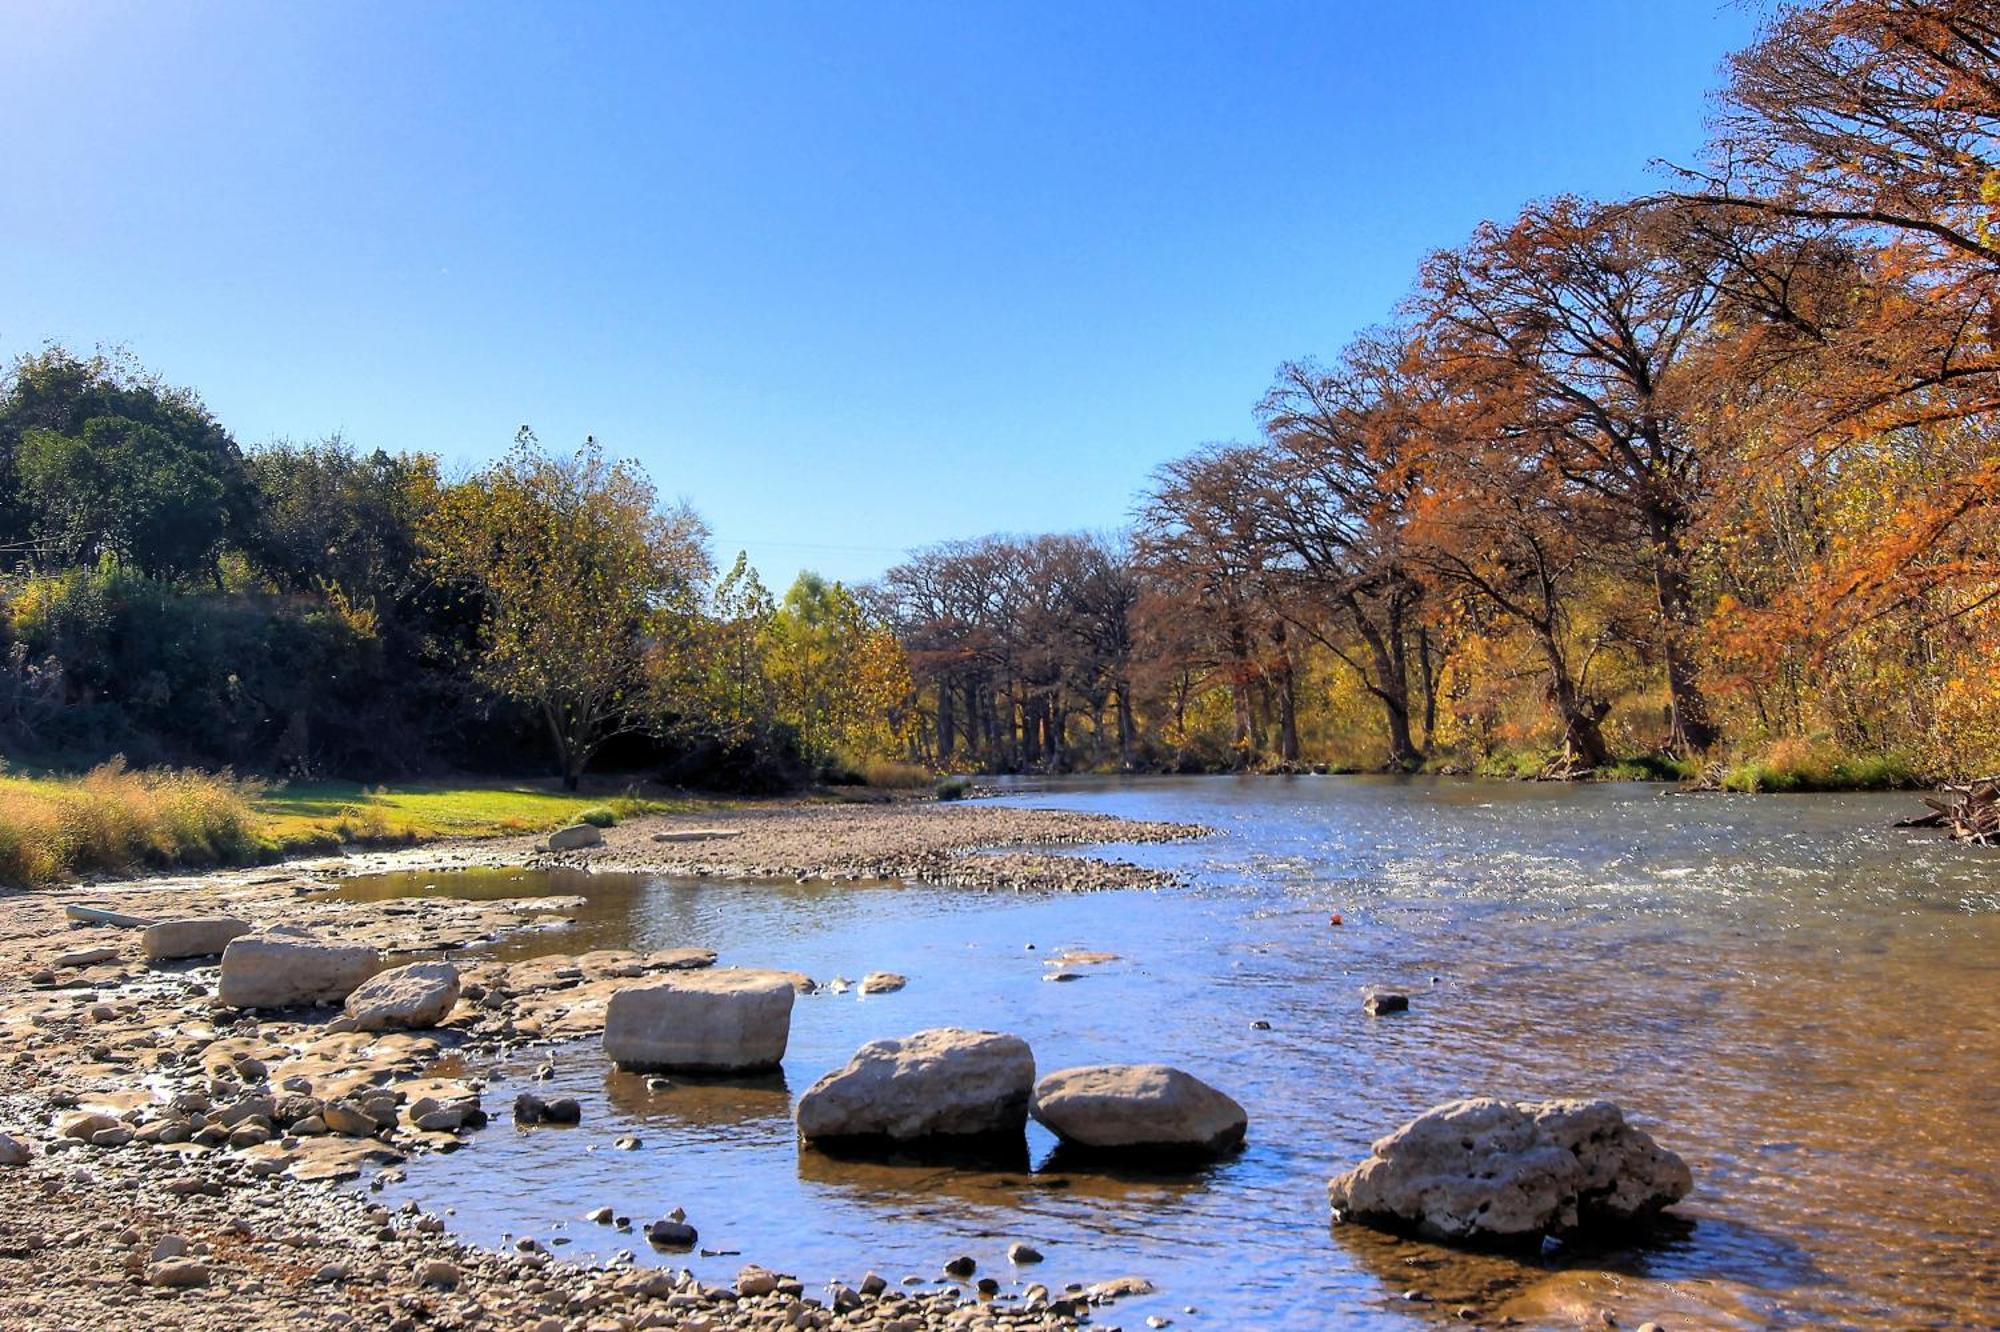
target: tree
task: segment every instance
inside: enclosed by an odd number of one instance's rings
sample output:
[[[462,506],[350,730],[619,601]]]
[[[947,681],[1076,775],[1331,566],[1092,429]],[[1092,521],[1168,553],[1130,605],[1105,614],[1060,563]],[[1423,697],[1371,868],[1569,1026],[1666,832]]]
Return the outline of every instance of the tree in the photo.
[[[1279,575],[1295,586],[1278,604],[1292,609],[1287,618],[1344,663],[1383,710],[1392,767],[1414,769],[1424,753],[1413,736],[1410,692],[1412,638],[1419,640],[1419,677],[1426,699],[1425,745],[1429,739],[1434,668],[1419,618],[1423,592],[1409,565],[1404,531],[1416,475],[1410,466],[1412,420],[1403,395],[1400,341],[1394,333],[1374,333],[1352,342],[1331,370],[1306,361],[1286,364],[1259,407],[1271,460],[1260,506]]]
[[[442,495],[423,535],[433,569],[472,588],[483,614],[475,676],[491,689],[536,711],[547,729],[566,789],[576,789],[583,771],[603,741],[635,725],[644,711],[648,638],[665,630],[671,617],[688,615],[710,571],[702,522],[689,509],[660,510],[652,483],[634,463],[608,461],[593,439],[571,457],[552,457],[524,426],[507,456]]]
[[[0,386],[0,549],[44,569],[93,565],[106,558],[150,576],[170,579],[205,576],[219,585],[218,555],[226,542],[245,538],[251,521],[253,493],[236,443],[191,391],[172,388],[124,360],[100,355],[86,360],[53,348],[17,360]]]
[[[1607,557],[1636,543],[1652,578],[1677,748],[1704,753],[1718,739],[1699,682],[1691,536],[1704,494],[1704,466],[1715,437],[1701,433],[1691,411],[1698,352],[1717,291],[1713,273],[1686,241],[1686,216],[1669,205],[1606,207],[1566,198],[1530,207],[1508,228],[1485,223],[1463,250],[1435,254],[1426,262],[1416,306],[1437,369],[1458,394],[1509,403],[1517,415],[1495,434],[1518,450],[1523,467],[1545,468],[1594,500],[1597,515],[1610,524],[1595,535]]]
[[[1749,230],[1765,243],[1716,246],[1741,313],[1729,322],[1737,356],[1721,384],[1762,445],[1756,470],[1785,472],[1799,487],[1832,488],[1842,467],[1878,475],[1873,460],[1911,445],[1955,460],[1951,467],[1902,470],[1913,482],[1879,522],[1820,553],[1811,576],[1777,597],[1763,634],[1768,646],[1800,635],[1823,645],[1944,589],[1974,587],[2000,574],[1993,533],[2000,504],[2000,457],[1978,424],[2000,410],[2000,17],[1986,0],[1839,0],[1781,10],[1752,46],[1732,57],[1706,167],[1685,173],[1698,188],[1674,197],[1711,233]]]

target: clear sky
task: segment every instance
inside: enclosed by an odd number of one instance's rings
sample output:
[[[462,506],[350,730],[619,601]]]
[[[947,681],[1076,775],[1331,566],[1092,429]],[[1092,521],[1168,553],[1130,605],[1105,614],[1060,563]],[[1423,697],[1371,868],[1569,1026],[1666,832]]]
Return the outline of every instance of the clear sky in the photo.
[[[468,465],[500,452],[523,422],[553,446],[595,435],[708,517],[721,563],[742,546],[778,585],[803,564],[851,581],[875,575],[904,548],[988,532],[1118,527],[1151,469],[1201,442],[1249,435],[1252,406],[1280,360],[1332,351],[1406,295],[1421,255],[1550,192],[1625,195],[1660,183],[1650,159],[1692,157],[1722,57],[1748,40],[1756,14],[1730,0],[1442,0],[1296,3],[643,3],[0,3],[0,353],[118,343],[173,381],[195,386],[243,444],[340,432],[359,446],[428,450]]]

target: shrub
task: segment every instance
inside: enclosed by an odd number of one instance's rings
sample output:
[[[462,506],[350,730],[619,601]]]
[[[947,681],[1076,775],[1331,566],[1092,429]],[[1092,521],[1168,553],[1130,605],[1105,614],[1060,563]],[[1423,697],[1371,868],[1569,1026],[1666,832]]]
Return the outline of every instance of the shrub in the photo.
[[[579,822],[600,828],[609,828],[617,823],[618,817],[614,810],[608,807],[596,806],[584,810],[576,816]]]
[[[861,766],[861,772],[866,784],[871,787],[897,789],[920,789],[931,784],[933,779],[929,770],[917,764],[889,761],[872,761]]]
[[[1723,787],[1730,791],[1774,793],[1853,790],[1883,790],[1907,788],[1919,784],[1910,763],[1898,755],[1854,755],[1826,740],[1790,737],[1775,742],[1763,755],[1734,764],[1724,776]]]
[[[970,779],[963,776],[949,776],[937,781],[934,788],[935,798],[940,801],[955,801],[963,799],[971,789]]]

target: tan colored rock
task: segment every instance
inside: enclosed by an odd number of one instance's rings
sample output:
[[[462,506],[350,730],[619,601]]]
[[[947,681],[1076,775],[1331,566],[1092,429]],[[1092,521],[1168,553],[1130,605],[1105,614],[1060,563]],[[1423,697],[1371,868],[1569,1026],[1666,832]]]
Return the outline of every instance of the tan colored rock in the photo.
[[[229,941],[223,953],[217,997],[225,1005],[240,1008],[274,1008],[339,1003],[380,968],[380,958],[372,947],[328,943],[302,931],[274,930],[266,933],[243,935]]]
[[[360,1031],[431,1028],[443,1021],[458,1001],[461,986],[458,968],[448,961],[425,961],[395,967],[371,976],[346,997],[345,1010]]]
[[[1683,1198],[1693,1185],[1686,1162],[1625,1122],[1622,1110],[1612,1102],[1572,1100],[1525,1104],[1480,1097],[1439,1106],[1373,1143],[1371,1157],[1329,1183],[1329,1198],[1336,1216],[1443,1240],[1522,1241],[1631,1224]]]
[[[220,955],[231,941],[252,931],[252,926],[246,921],[227,914],[166,920],[147,927],[142,936],[142,946],[145,956],[151,961],[167,961]]]
[[[552,832],[546,841],[550,851],[560,851],[599,846],[604,842],[601,830],[591,824],[578,824]]]
[[[763,971],[729,969],[687,972],[647,985],[623,988],[612,995],[607,1007],[603,1040],[606,1056],[629,1071],[742,1072],[775,1068],[781,1063],[787,1046],[795,989],[785,976]]]
[[[941,1027],[865,1044],[845,1066],[819,1079],[799,1099],[794,1115],[801,1137],[807,1141],[850,1139],[904,1141],[935,1137],[981,1137],[1022,1132],[1034,1084],[1034,1061],[1028,1043],[1013,1035]]]
[[[88,1142],[96,1134],[117,1129],[123,1126],[123,1122],[114,1116],[100,1112],[85,1110],[73,1110],[58,1116],[55,1122],[55,1130],[58,1136]]]
[[[1230,1097],[1180,1069],[1158,1064],[1082,1066],[1050,1073],[1037,1084],[1030,1113],[1068,1145],[1091,1150],[1216,1155],[1236,1149],[1243,1141],[1248,1118],[1242,1106]]]
[[[891,993],[903,989],[907,984],[907,978],[897,973],[883,972],[873,972],[867,974],[860,983],[859,990],[862,995],[869,995]]]

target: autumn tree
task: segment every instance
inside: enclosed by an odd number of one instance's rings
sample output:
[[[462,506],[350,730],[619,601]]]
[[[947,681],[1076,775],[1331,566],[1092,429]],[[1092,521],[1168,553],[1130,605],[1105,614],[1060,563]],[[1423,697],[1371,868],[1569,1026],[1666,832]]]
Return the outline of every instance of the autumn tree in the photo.
[[[709,572],[703,524],[685,507],[662,511],[651,483],[635,463],[608,460],[592,439],[570,457],[549,455],[525,426],[505,457],[441,495],[424,535],[427,554],[436,572],[471,588],[483,612],[476,676],[486,687],[535,711],[546,728],[565,788],[575,789],[592,756],[607,739],[636,724],[646,711],[648,640],[668,630],[670,618],[688,615]]]
[[[1403,394],[1400,340],[1384,331],[1356,339],[1330,368],[1306,361],[1285,364],[1258,407],[1267,444],[1266,484],[1256,497],[1275,576],[1288,585],[1279,602],[1289,622],[1342,661],[1383,709],[1391,767],[1413,768],[1421,763],[1433,723],[1435,666],[1420,615],[1424,592],[1409,563],[1405,528],[1417,475],[1411,466],[1412,418]],[[1413,677],[1424,696],[1422,744],[1416,738],[1411,692]]]
[[[1510,226],[1483,225],[1464,249],[1434,254],[1424,265],[1421,290],[1414,303],[1437,369],[1460,394],[1510,403],[1518,419],[1503,423],[1496,436],[1520,450],[1522,467],[1543,467],[1593,497],[1606,526],[1596,536],[1607,554],[1632,545],[1643,552],[1659,617],[1659,645],[1671,698],[1675,744],[1686,752],[1706,752],[1718,739],[1699,680],[1698,613],[1693,586],[1693,535],[1704,493],[1704,468],[1714,437],[1701,432],[1687,405],[1698,398],[1691,380],[1716,290],[1712,272],[1686,242],[1684,215],[1671,206],[1603,206],[1566,198],[1530,207]]]
[[[1720,394],[1760,444],[1755,470],[1792,476],[1799,492],[1836,486],[1841,469],[1909,480],[1879,520],[1819,552],[1797,584],[1775,593],[1761,633],[1768,646],[1801,640],[1821,644],[1931,597],[1978,605],[1959,591],[2000,577],[1994,532],[2000,501],[2000,451],[1979,449],[1979,422],[2000,409],[2000,18],[1985,0],[1837,0],[1782,9],[1750,48],[1732,57],[1706,166],[1686,172],[1696,187],[1675,197],[1706,235],[1749,232],[1763,243],[1717,246],[1739,308],[1730,321],[1734,360],[1718,377]],[[1956,457],[1956,465],[1882,471],[1875,463],[1906,446]]]

